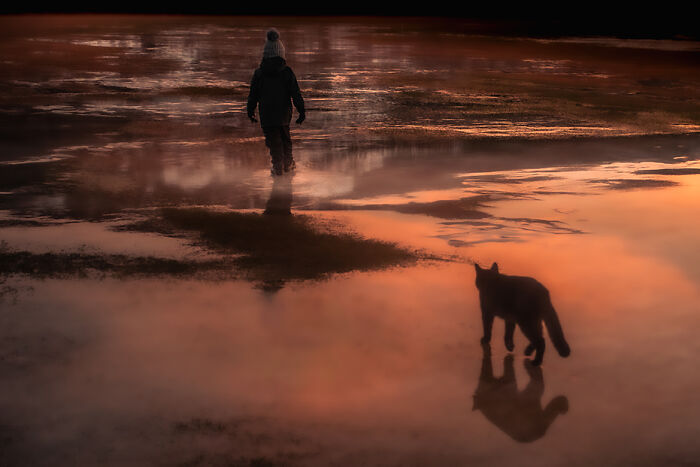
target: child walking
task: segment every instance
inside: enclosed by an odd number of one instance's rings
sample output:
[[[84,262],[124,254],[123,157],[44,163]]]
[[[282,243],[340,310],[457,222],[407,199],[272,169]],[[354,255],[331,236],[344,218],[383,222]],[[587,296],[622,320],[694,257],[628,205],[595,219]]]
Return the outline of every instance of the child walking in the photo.
[[[247,105],[247,114],[252,123],[256,122],[255,111],[259,104],[260,122],[265,139],[265,144],[269,148],[272,164],[271,175],[279,175],[294,170],[295,164],[293,157],[290,130],[293,103],[299,114],[296,124],[301,124],[305,119],[305,112],[304,103],[295,74],[285,61],[285,49],[283,44],[279,39],[279,34],[274,28],[267,32],[267,39],[263,51],[263,56],[260,66],[255,70],[251,82]]]

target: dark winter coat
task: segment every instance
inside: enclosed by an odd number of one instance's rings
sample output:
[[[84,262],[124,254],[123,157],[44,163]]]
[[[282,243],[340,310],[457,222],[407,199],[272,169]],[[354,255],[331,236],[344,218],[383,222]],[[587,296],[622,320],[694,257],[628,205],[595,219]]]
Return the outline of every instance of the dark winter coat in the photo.
[[[260,122],[262,127],[289,125],[292,117],[292,102],[300,114],[305,114],[304,103],[296,77],[291,68],[287,66],[285,60],[279,56],[262,60],[260,67],[254,71],[251,83],[247,106],[248,117],[254,117],[256,107],[259,103]]]

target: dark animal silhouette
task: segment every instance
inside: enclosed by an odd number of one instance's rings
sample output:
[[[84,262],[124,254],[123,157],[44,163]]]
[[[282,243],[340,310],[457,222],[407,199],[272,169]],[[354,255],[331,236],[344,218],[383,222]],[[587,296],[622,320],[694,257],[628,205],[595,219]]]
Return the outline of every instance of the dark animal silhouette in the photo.
[[[493,321],[495,316],[504,319],[506,324],[505,337],[505,346],[510,352],[514,348],[513,335],[516,323],[530,342],[524,353],[529,356],[534,350],[536,353],[532,365],[542,364],[545,346],[542,330],[542,320],[546,325],[550,338],[561,357],[567,357],[570,353],[570,348],[566,341],[556,312],[551,302],[548,290],[534,278],[507,275],[499,273],[498,264],[494,263],[490,269],[485,269],[476,264],[476,285],[479,291],[484,333],[481,341],[485,346],[490,343]]]
[[[518,442],[531,442],[543,437],[550,426],[559,414],[565,414],[568,410],[568,399],[564,396],[558,396],[552,399],[546,407],[542,408],[541,401],[544,391],[544,381],[541,367],[532,365],[529,360],[525,360],[525,368],[530,378],[528,384],[522,391],[518,391],[513,364],[514,359],[511,353],[504,358],[504,369],[503,376],[499,378],[494,377],[489,347],[484,345],[484,352],[478,386],[473,397],[473,410],[481,411],[487,419],[505,433]]]

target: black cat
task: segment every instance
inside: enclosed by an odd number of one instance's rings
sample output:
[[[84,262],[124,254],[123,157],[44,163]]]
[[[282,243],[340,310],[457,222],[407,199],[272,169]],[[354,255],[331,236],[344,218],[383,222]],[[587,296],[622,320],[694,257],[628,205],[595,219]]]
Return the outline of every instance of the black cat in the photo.
[[[514,349],[513,336],[516,323],[530,342],[525,352],[529,356],[535,349],[536,353],[532,365],[538,365],[542,363],[545,347],[545,343],[542,333],[542,320],[546,325],[550,338],[561,357],[567,357],[571,351],[565,339],[555,310],[551,302],[548,290],[535,279],[527,277],[511,276],[499,273],[498,264],[494,263],[490,269],[485,269],[476,264],[476,285],[479,291],[484,333],[482,346],[490,343],[493,320],[496,315],[506,321],[505,346],[510,351]]]

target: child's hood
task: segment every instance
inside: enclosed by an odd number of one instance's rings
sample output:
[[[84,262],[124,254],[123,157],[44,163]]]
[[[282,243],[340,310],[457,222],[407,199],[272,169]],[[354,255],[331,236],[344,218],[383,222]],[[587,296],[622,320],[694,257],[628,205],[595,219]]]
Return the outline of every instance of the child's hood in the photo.
[[[281,73],[286,67],[286,61],[281,57],[273,57],[261,60],[260,68],[263,74],[268,75],[275,75]]]

